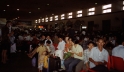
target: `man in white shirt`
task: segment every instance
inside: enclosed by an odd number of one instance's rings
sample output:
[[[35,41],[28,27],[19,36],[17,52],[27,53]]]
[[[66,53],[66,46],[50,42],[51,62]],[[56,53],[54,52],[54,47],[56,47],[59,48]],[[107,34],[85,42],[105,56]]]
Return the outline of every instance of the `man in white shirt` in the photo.
[[[103,47],[104,43],[104,40],[100,38],[101,39],[98,39],[97,43],[97,47],[94,47],[91,51],[89,59],[90,63],[90,68],[91,68],[96,71],[101,72],[108,72],[108,70],[106,66],[104,65],[106,65],[108,61],[108,57],[109,55],[107,51],[107,49],[106,51]]]
[[[119,45],[115,47],[112,51],[112,55],[118,57],[120,57],[124,59],[124,41],[121,37],[121,39],[117,39],[117,41],[116,41],[118,44]]]
[[[72,72],[73,71],[73,67],[77,65],[82,59],[83,61],[83,48],[81,47],[82,46],[77,43],[80,41],[77,40],[72,42],[75,44],[73,44],[72,49],[72,55],[74,56],[70,58],[65,60],[64,63],[65,67],[67,72]]]
[[[62,61],[63,59],[64,53],[65,43],[62,36],[60,36],[59,39],[59,43],[57,47],[58,50],[55,51],[55,56],[61,57],[60,58]]]

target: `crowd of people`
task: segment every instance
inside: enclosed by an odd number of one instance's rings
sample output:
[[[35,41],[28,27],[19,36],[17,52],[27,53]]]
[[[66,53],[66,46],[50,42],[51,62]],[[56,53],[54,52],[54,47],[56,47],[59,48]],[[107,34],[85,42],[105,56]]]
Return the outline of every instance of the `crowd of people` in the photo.
[[[75,71],[76,72],[80,72],[83,68],[83,70],[87,71],[90,69],[92,69],[99,72],[108,72],[106,65],[107,64],[109,55],[111,55],[123,58],[124,60],[124,35],[121,31],[121,33],[107,33],[95,32],[89,33],[85,31],[75,33],[74,31],[70,29],[67,31],[63,33],[53,32],[46,32],[46,33],[39,31],[29,31],[31,30],[22,31],[18,29],[14,30],[11,29],[11,21],[8,21],[6,25],[2,29],[2,37],[1,46],[0,48],[2,48],[2,63],[6,63],[8,59],[9,55],[9,53],[24,52],[31,58],[33,58],[37,52],[38,54],[37,64],[38,66],[39,72],[42,72],[43,68],[48,68],[48,61],[47,61],[50,56],[57,57],[59,57],[61,61],[61,67],[67,71],[67,72],[71,72]]]

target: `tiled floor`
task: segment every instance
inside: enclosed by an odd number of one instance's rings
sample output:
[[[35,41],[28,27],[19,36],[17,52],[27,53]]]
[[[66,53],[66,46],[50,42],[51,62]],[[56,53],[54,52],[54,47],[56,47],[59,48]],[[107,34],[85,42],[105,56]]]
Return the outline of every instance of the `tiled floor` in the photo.
[[[0,72],[38,72],[37,68],[36,67],[32,67],[31,63],[31,59],[27,57],[26,53],[17,53],[15,54],[11,54],[11,56],[8,62],[5,64],[0,63]]]

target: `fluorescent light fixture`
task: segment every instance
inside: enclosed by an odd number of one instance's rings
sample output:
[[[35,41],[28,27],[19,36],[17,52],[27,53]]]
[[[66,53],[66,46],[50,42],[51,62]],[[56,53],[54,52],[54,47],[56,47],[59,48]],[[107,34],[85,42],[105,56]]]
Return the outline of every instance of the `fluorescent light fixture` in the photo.
[[[65,14],[62,14],[61,16],[61,20],[65,19]]]
[[[108,5],[103,5],[102,9],[107,9],[112,7],[112,4],[106,4]]]
[[[53,17],[50,17],[50,21],[53,21]]]

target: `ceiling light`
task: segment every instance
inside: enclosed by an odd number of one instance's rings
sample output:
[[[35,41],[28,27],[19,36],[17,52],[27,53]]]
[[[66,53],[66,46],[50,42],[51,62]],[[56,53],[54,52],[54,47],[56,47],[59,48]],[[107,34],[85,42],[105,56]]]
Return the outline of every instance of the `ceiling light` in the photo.
[[[16,10],[19,11],[19,9]]]
[[[48,3],[47,5],[49,5]]]
[[[7,10],[2,10],[5,11]]]
[[[53,13],[52,15],[54,15]]]
[[[96,2],[95,4],[97,4]]]
[[[37,9],[40,10],[40,8]]]
[[[29,13],[31,13],[30,11]]]
[[[16,17],[15,19],[17,19]]]
[[[7,6],[9,6],[8,4]]]

